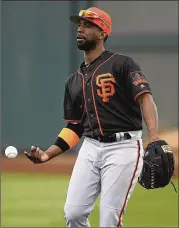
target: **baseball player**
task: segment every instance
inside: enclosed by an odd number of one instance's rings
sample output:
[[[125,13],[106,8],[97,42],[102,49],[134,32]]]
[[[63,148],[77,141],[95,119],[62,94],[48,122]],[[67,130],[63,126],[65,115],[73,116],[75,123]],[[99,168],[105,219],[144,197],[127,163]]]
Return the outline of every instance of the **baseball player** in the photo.
[[[127,204],[136,184],[142,168],[143,163],[142,126],[142,115],[147,127],[150,142],[159,140],[158,131],[158,116],[156,106],[153,100],[150,86],[140,68],[132,58],[121,54],[105,50],[104,43],[111,34],[112,24],[110,16],[105,12],[97,8],[93,7],[86,10],[81,10],[78,15],[74,15],[70,17],[71,21],[77,24],[77,45],[80,50],[84,51],[84,61],[76,72],[69,77],[65,85],[64,106],[64,121],[68,124],[60,132],[54,144],[45,151],[40,150],[40,148],[32,147],[30,153],[25,151],[25,155],[34,163],[44,163],[73,147],[77,144],[82,136],[84,136],[84,140],[78,154],[69,185],[65,206],[64,208],[67,227],[79,227],[83,226],[90,227],[88,217],[92,210],[96,199],[100,194],[100,227],[122,227],[122,220]]]

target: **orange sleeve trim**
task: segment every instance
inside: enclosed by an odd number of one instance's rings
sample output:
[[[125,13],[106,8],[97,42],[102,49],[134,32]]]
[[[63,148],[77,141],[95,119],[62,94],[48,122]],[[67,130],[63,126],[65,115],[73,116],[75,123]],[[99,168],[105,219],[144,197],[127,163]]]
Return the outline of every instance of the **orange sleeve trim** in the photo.
[[[141,94],[146,93],[150,93],[151,95],[151,91],[149,90],[146,90],[142,91],[137,94],[136,95],[134,98],[135,102],[136,100]]]
[[[68,128],[63,128],[61,132],[59,133],[58,137],[61,137],[69,146],[71,148],[76,145],[79,141],[80,139],[76,133],[70,129]]]
[[[68,122],[71,123],[75,122],[76,123],[80,123],[82,121],[80,120],[64,120],[64,122]]]

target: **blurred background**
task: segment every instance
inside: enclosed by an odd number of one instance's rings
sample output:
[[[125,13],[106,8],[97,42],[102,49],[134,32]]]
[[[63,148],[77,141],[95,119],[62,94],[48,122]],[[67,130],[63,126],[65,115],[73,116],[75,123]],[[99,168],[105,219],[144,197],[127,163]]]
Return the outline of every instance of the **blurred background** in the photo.
[[[2,227],[21,226],[25,227],[32,226],[40,227],[65,226],[63,215],[63,206],[71,172],[80,144],[63,156],[41,166],[35,166],[21,156],[24,149],[29,149],[31,145],[36,145],[44,149],[52,144],[60,131],[65,125],[63,121],[63,107],[64,85],[68,76],[75,71],[83,60],[83,53],[78,50],[76,44],[76,28],[69,20],[70,15],[92,6],[99,7],[110,14],[113,22],[112,34],[106,43],[106,49],[122,53],[132,57],[141,67],[152,88],[154,99],[158,107],[160,128],[161,134],[171,145],[176,153],[176,159],[178,152],[178,1],[1,1],[1,8],[1,103],[1,134],[0,143],[2,155],[5,148],[10,145],[16,146],[20,152],[19,157],[11,161],[1,156],[2,166],[2,210],[1,223]],[[173,191],[171,186],[167,186],[165,189],[147,192],[138,185],[137,189],[129,205],[129,209],[124,219],[127,226],[170,226],[177,227],[178,222],[177,209],[177,195]],[[92,226],[98,226],[98,205],[91,218]],[[37,189],[41,192],[40,196],[32,193]],[[142,212],[146,214],[140,218],[136,215]],[[55,189],[55,193],[51,197],[49,193]],[[144,129],[144,141],[146,134],[146,129]],[[31,186],[36,187],[34,191]]]

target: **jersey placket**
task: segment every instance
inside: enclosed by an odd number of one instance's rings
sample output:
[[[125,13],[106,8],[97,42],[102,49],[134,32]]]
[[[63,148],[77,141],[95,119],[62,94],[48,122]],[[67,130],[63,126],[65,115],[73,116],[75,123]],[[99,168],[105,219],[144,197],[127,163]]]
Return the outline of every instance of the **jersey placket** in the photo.
[[[98,133],[98,128],[95,127],[98,125],[97,120],[95,113],[94,102],[93,103],[92,88],[91,89],[92,81],[92,75],[88,76],[89,75],[85,75],[84,79],[85,81],[85,85],[86,101],[87,107],[89,115],[90,122],[92,126],[94,136],[95,135]]]
[[[97,136],[101,135],[99,128],[98,120],[96,114],[94,99],[93,83],[94,73],[95,73],[94,70],[91,74],[91,70],[90,67],[85,69],[85,73],[84,75],[80,72],[79,72],[80,74],[83,78],[83,94],[85,103],[85,107],[87,114],[88,120],[90,127],[92,135],[93,136]]]
[[[87,77],[89,76],[87,74],[83,75],[83,74],[79,69],[78,74],[82,77],[83,85],[83,93],[85,109],[86,112],[89,125],[92,135],[93,135],[94,127],[95,116],[94,112],[93,107],[92,97],[90,93],[91,93],[90,84],[91,77]]]

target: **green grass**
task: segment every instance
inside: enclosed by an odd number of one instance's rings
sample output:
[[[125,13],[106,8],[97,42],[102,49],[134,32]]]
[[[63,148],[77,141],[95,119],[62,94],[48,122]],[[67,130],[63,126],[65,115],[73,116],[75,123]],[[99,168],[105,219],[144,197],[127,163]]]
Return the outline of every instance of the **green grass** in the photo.
[[[1,179],[1,222],[1,227],[65,227],[63,208],[65,201],[69,178],[68,176],[55,175],[25,174],[2,174]],[[172,227],[178,227],[178,194],[175,193],[171,184],[162,189],[152,190],[145,190],[138,184],[131,198],[129,201],[127,210],[123,220],[125,227],[129,226],[142,227]],[[98,217],[99,213],[98,209],[99,201],[98,199],[94,210],[90,216],[90,222],[92,227],[98,227]],[[178,187],[178,183],[176,180],[175,183]]]

